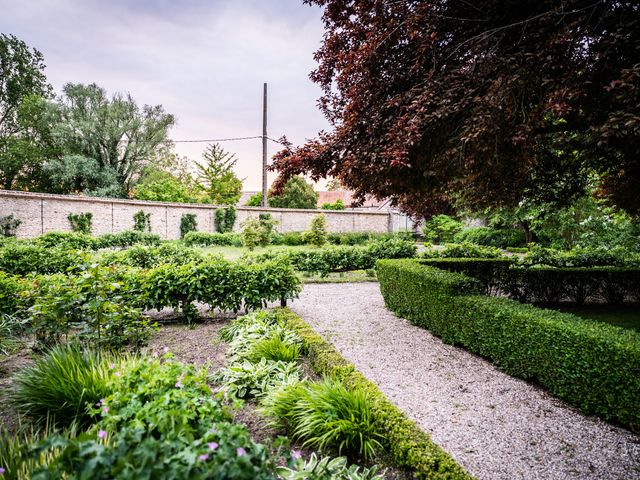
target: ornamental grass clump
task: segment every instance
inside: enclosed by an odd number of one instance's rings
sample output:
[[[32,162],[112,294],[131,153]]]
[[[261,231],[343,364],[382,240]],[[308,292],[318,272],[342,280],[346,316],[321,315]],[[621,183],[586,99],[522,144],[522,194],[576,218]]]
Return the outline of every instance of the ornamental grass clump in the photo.
[[[65,427],[75,422],[84,426],[91,424],[92,418],[89,412],[89,407],[97,403],[109,393],[108,380],[113,374],[114,370],[120,362],[119,357],[107,353],[85,350],[74,344],[62,344],[54,347],[46,354],[16,374],[9,396],[12,403],[20,413],[25,415],[36,424],[43,425],[50,421],[53,426]]]
[[[286,428],[294,439],[303,441],[303,447],[325,451],[335,451],[340,455],[345,454],[352,457],[358,456],[368,460],[374,457],[381,448],[382,437],[377,427],[373,413],[370,407],[371,401],[366,392],[362,390],[349,390],[340,382],[329,378],[319,382],[301,382],[284,386],[268,393],[262,403],[261,412],[273,420],[273,425]]]

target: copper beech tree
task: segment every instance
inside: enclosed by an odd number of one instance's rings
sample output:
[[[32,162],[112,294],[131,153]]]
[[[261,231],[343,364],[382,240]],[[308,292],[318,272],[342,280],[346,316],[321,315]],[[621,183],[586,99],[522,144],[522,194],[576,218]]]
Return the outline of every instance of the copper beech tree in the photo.
[[[637,1],[463,0],[409,1],[397,0],[305,0],[324,8],[325,37],[315,56],[318,66],[310,78],[324,89],[319,105],[333,127],[299,148],[288,144],[275,156],[271,167],[281,173],[280,184],[292,175],[306,173],[314,179],[332,175],[362,198],[366,194],[392,198],[397,205],[419,217],[450,210],[457,203],[473,208],[517,205],[523,199],[564,203],[584,193],[589,180],[597,179],[600,195],[636,216],[640,211],[640,5]]]

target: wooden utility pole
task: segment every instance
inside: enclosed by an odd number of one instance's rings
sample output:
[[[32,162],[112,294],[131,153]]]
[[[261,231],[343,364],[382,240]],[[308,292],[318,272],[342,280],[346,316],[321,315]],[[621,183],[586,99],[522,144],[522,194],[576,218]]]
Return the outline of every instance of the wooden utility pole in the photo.
[[[263,123],[262,146],[262,207],[268,207],[267,192],[267,83],[264,83],[263,88]]]

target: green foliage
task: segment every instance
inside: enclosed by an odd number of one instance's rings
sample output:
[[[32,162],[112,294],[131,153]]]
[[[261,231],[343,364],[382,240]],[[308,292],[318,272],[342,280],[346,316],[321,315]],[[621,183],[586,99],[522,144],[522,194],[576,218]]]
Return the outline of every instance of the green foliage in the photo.
[[[445,342],[460,345],[493,361],[497,367],[514,376],[538,382],[552,394],[578,407],[586,414],[594,414],[634,429],[640,428],[640,387],[638,367],[640,363],[640,336],[635,332],[566,314],[521,304],[510,299],[479,296],[479,282],[464,275],[422,265],[412,260],[378,261],[378,276],[385,304],[397,314],[441,337]]]
[[[134,222],[134,231],[145,232],[151,232],[151,223],[150,219],[151,213],[146,213],[142,210],[137,211],[133,216]]]
[[[85,234],[91,234],[92,226],[92,215],[91,211],[78,214],[69,214],[67,217],[73,232]]]
[[[264,357],[254,364],[247,360],[233,363],[217,372],[214,379],[222,384],[225,390],[239,398],[250,398],[261,397],[269,391],[280,386],[298,382],[300,378],[300,371],[298,366],[293,362],[268,360]]]
[[[318,458],[315,453],[312,453],[307,461],[301,458],[297,459],[295,464],[290,467],[281,467],[277,469],[280,478],[284,480],[383,480],[385,476],[377,473],[377,467],[365,468],[361,471],[359,466],[353,465],[349,465],[346,457],[331,458],[331,457]]]
[[[186,245],[191,246],[242,246],[242,241],[240,235],[232,233],[217,233],[195,232],[188,232],[183,239]]]
[[[630,251],[623,247],[609,248],[577,247],[569,251],[564,251],[546,248],[538,246],[533,246],[522,259],[522,263],[526,265],[544,265],[556,267],[583,267],[606,266],[635,267],[640,267],[640,254]]]
[[[470,227],[462,230],[453,236],[454,243],[470,243],[478,245],[490,246],[499,248],[516,247],[520,247],[524,245],[526,241],[525,236],[522,230],[510,228],[504,228],[498,229],[486,227]]]
[[[23,288],[22,284],[23,282],[17,277],[7,274],[0,270],[0,314],[13,315],[15,314],[18,308],[18,297]]]
[[[159,235],[133,230],[135,231],[125,231],[117,233],[110,233],[94,237],[86,234],[73,232],[49,232],[36,238],[33,242],[36,245],[49,248],[54,248],[92,250],[96,250],[104,248],[123,248],[135,245],[159,245],[161,240]]]
[[[183,214],[181,218],[180,227],[180,234],[182,240],[185,235],[190,232],[197,231],[197,218],[195,214]]]
[[[470,243],[465,243],[461,244],[445,244],[445,248],[440,250],[432,249],[428,249],[423,252],[422,256],[426,258],[435,258],[439,257],[446,258],[502,258],[506,256],[504,254],[499,248],[477,245]]]
[[[304,234],[306,241],[312,245],[319,247],[324,246],[327,242],[327,222],[325,214],[320,214],[314,216],[311,221],[310,230]]]
[[[232,232],[237,217],[235,205],[229,205],[226,209],[225,207],[223,222],[224,232]]]
[[[30,304],[29,315],[31,327],[37,341],[44,345],[50,345],[59,341],[61,336],[67,334],[72,327],[80,330],[77,334],[78,339],[90,345],[117,350],[126,347],[136,350],[145,345],[155,327],[134,305],[141,303],[134,279],[129,272],[94,264],[78,275],[55,275],[36,279],[39,288],[27,294],[26,304]]]
[[[257,246],[266,246],[271,242],[273,228],[278,223],[271,218],[271,214],[260,214],[259,218],[251,217],[248,218],[241,224],[242,228],[241,237],[242,235],[243,245],[251,251]]]
[[[73,344],[62,344],[54,347],[44,355],[36,358],[35,362],[18,371],[13,380],[9,398],[16,409],[34,422],[43,425],[50,421],[59,426],[68,426],[75,422],[87,426],[91,421],[89,407],[94,405],[109,394],[108,379],[112,374],[118,361],[113,356],[88,350],[84,350]]]
[[[167,171],[162,170],[158,168],[146,168],[140,180],[133,188],[132,194],[134,199],[142,200],[185,203],[198,203],[200,199],[193,190],[190,179],[186,179]]]
[[[348,232],[346,233],[328,233],[328,239],[329,243],[339,245],[360,245],[364,244],[368,242],[372,239],[376,238],[376,234],[373,234],[365,232]]]
[[[370,406],[377,423],[377,427],[382,445],[392,458],[397,467],[409,469],[417,479],[459,480],[471,478],[451,457],[432,441],[429,435],[422,431],[380,392],[376,385],[367,379],[350,363],[336,351],[334,347],[318,334],[303,320],[288,309],[278,309],[276,312],[277,320],[296,332],[302,339],[312,368],[317,374],[341,380],[347,388],[362,390],[368,393]]]
[[[370,401],[368,394],[361,390],[349,390],[339,381],[327,379],[320,382],[302,383],[282,387],[276,390],[264,400],[262,412],[276,420],[279,425],[287,426],[293,438],[303,440],[303,446],[324,451],[336,451],[340,454],[357,455],[367,460],[375,456],[381,449],[381,436],[377,429],[375,418],[369,405]],[[273,411],[269,406],[280,402],[290,408],[286,414],[277,406]],[[283,416],[273,417],[276,413]]]
[[[300,348],[298,343],[289,342],[279,335],[271,335],[254,344],[247,354],[247,359],[253,363],[258,362],[263,358],[267,360],[289,362],[295,362],[298,358],[300,354]]]
[[[76,194],[83,193],[90,196],[123,197],[122,187],[118,181],[117,173],[110,166],[103,166],[94,158],[82,155],[67,154],[57,158],[48,159],[43,165],[42,172],[41,188],[49,193],[68,194]]]
[[[18,243],[14,244],[8,244],[0,248],[0,270],[10,274],[19,275],[25,275],[29,273],[42,273],[40,274],[63,272],[75,270],[79,268],[85,263],[85,259],[83,255],[76,251],[59,248],[47,248],[37,245]]]
[[[179,244],[169,243],[164,243],[157,247],[137,245],[122,251],[110,252],[103,253],[100,258],[100,263],[104,265],[124,265],[147,269],[163,264],[182,265],[195,261],[202,261],[204,257],[200,252],[194,249],[185,247]]]
[[[313,186],[305,181],[303,177],[299,176],[294,176],[288,180],[284,186],[283,191],[281,195],[269,197],[269,206],[275,208],[316,209],[319,195],[314,191]]]
[[[345,210],[346,208],[342,200],[341,199],[337,199],[334,203],[324,203],[321,205],[321,209],[326,210],[333,210],[338,211]]]
[[[4,355],[5,356],[17,351],[22,344],[21,337],[24,333],[25,327],[23,322],[13,315],[5,313],[0,313],[0,358]],[[2,311],[2,304],[0,304],[0,312]],[[1,282],[0,284],[0,290],[3,288]],[[0,277],[0,282],[3,280]],[[2,294],[0,293],[0,299]]]
[[[447,215],[435,215],[425,223],[422,230],[426,241],[438,244],[441,244],[453,241],[454,236],[463,229],[463,223]]]
[[[0,217],[0,237],[15,237],[17,229],[22,222],[21,220],[17,218],[12,214],[6,216]]]
[[[42,98],[50,96],[51,88],[47,83],[44,71],[45,66],[42,53],[35,49],[29,48],[27,44],[12,35],[0,34],[0,187],[6,189],[25,187],[32,187],[35,182],[42,159],[48,153],[41,143],[40,135],[33,133],[39,131],[39,122],[33,121],[32,106],[39,112],[43,103]]]
[[[95,238],[88,234],[76,232],[54,232],[56,231],[46,233],[35,238],[33,242],[37,245],[48,248],[81,249],[91,250],[97,248],[97,243]]]
[[[95,84],[86,85],[69,83],[64,85],[62,95],[54,106],[56,121],[53,130],[53,135],[61,145],[65,154],[77,155],[93,159],[104,169],[110,170],[118,180],[119,190],[124,194],[128,194],[145,166],[164,146],[168,137],[168,131],[175,121],[173,116],[165,113],[161,105],[139,107],[131,95],[116,93],[109,98],[104,90]]]
[[[257,192],[253,194],[252,194],[249,198],[245,204],[245,206],[260,207],[262,204],[262,192]]]
[[[242,262],[230,262],[220,258],[214,258],[204,262],[190,263],[181,266],[169,265],[161,265],[149,271],[144,278],[144,294],[149,308],[182,307],[187,320],[194,320],[195,312],[188,306],[197,301],[208,304],[212,309],[218,308],[224,311],[238,311],[241,307],[250,308],[260,308],[268,302],[295,298],[300,290],[300,281],[290,266],[282,262],[274,261],[257,264],[249,264]]]
[[[240,480],[272,480],[274,467],[265,447],[252,441],[245,427],[231,423],[232,417],[223,404],[220,396],[213,397],[207,384],[206,371],[172,361],[166,356],[160,360],[143,359],[125,362],[118,371],[119,376],[111,376],[108,387],[110,392],[94,410],[98,421],[87,433],[68,440],[54,435],[34,447],[36,453],[58,447],[62,452],[46,467],[46,478],[66,478],[70,476],[101,478],[153,478],[182,479],[232,478]]]
[[[205,193],[210,203],[218,205],[235,205],[240,198],[242,190],[242,181],[234,174],[233,169],[238,161],[235,155],[225,151],[219,144],[211,144],[205,150],[203,154],[204,164],[196,163],[197,174],[196,187]]]
[[[161,244],[161,239],[159,235],[146,232],[134,231],[125,231],[117,233],[110,233],[99,236],[95,238],[95,244],[94,248],[98,249],[105,248],[124,248],[136,245],[156,246]]]
[[[341,272],[353,270],[365,270],[374,268],[377,258],[409,258],[415,256],[416,250],[415,242],[395,238],[391,238],[386,240],[378,240],[365,247],[351,247],[343,246],[318,249],[300,250],[277,253],[266,253],[254,256],[253,260],[259,262],[275,259],[280,259],[289,263],[298,271],[316,273],[325,276],[331,272]]]

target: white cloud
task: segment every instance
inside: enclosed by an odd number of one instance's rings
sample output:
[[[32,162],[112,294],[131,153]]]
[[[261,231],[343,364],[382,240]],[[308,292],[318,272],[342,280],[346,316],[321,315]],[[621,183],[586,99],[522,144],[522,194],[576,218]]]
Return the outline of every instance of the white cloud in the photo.
[[[71,0],[0,0],[0,33],[12,33],[43,52],[47,66],[46,73],[57,92],[65,82],[97,83],[109,92],[128,91],[140,103],[161,104],[179,120],[172,133],[173,139],[216,138],[257,135],[261,134],[262,82],[269,82],[269,136],[276,138],[285,133],[294,143],[300,143],[328,126],[315,105],[321,91],[307,77],[315,65],[312,56],[323,38],[320,10],[302,4],[302,0],[260,1],[256,0],[180,1],[120,1],[110,2]],[[225,148],[239,156],[237,173],[246,179],[245,189],[258,189],[260,185],[261,140],[224,143]],[[176,152],[198,160],[205,144],[176,144]],[[277,145],[270,143],[270,154],[276,153]]]

